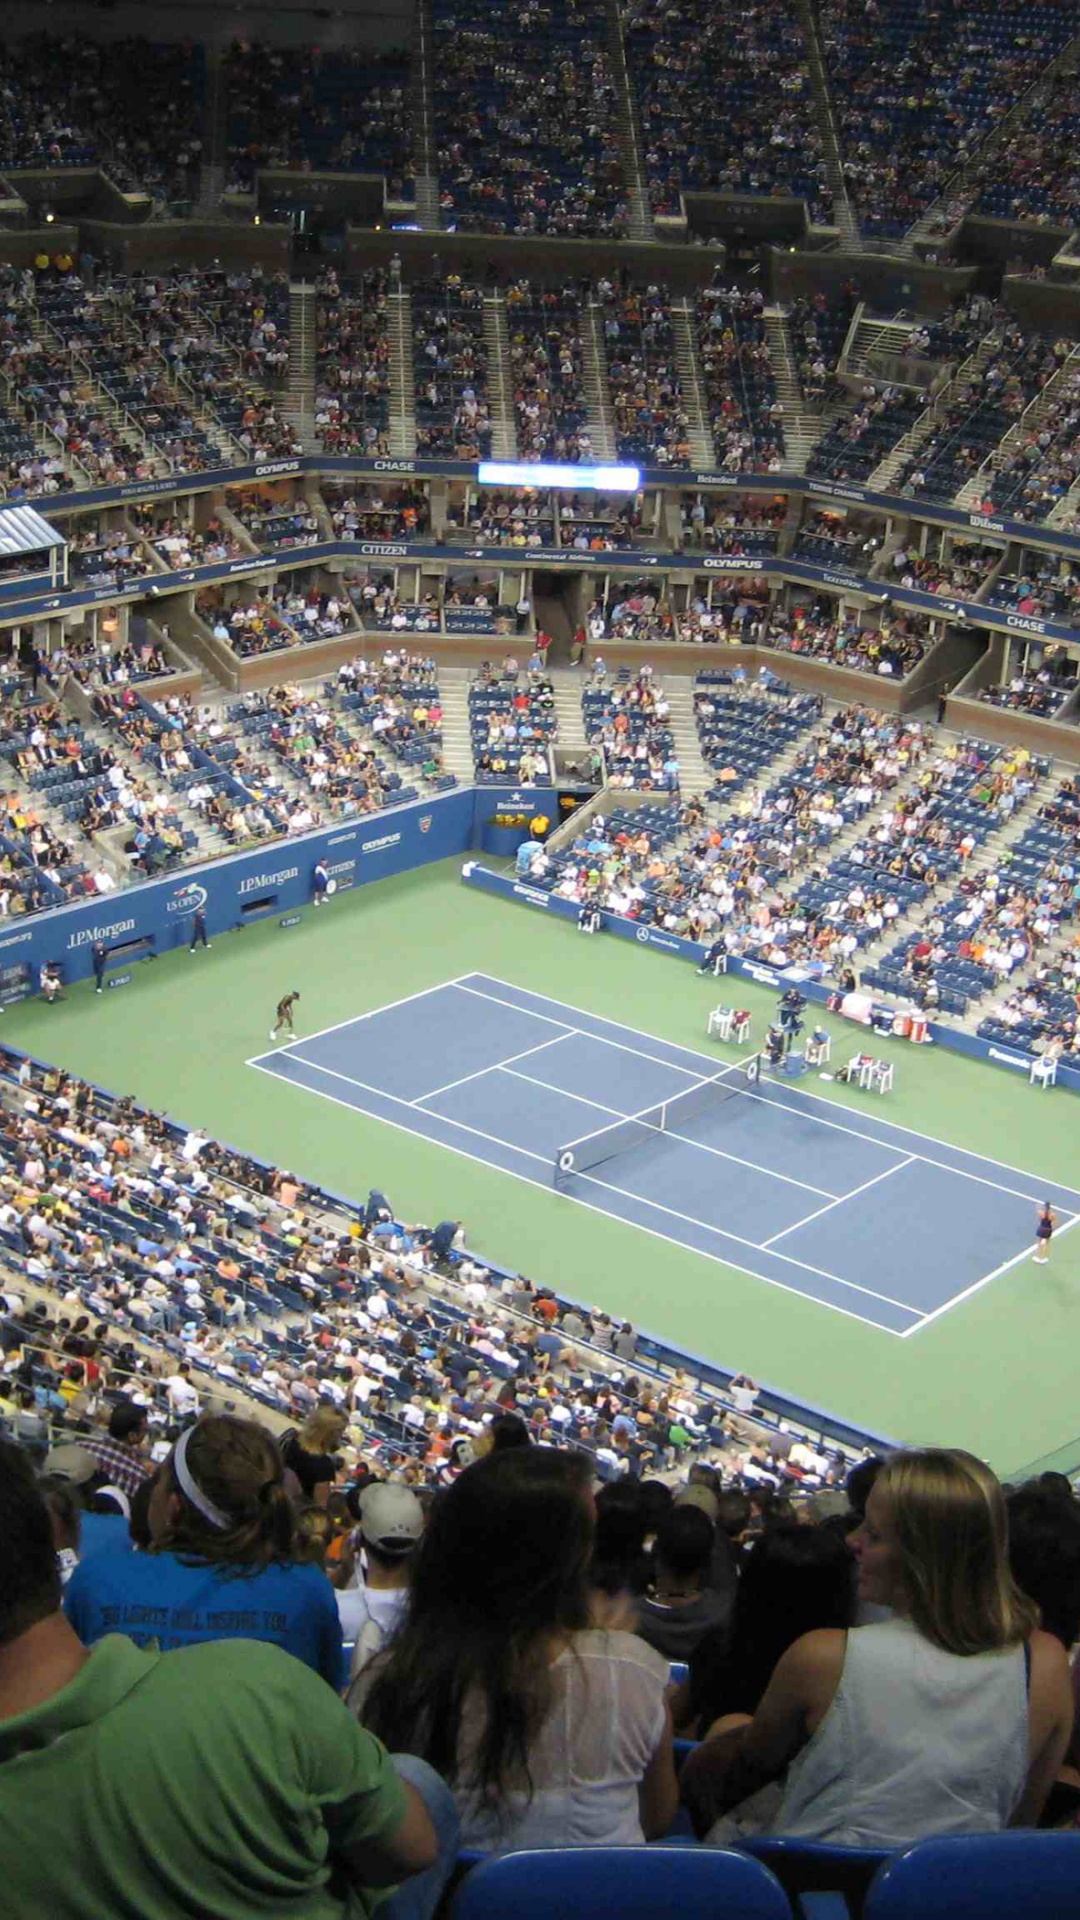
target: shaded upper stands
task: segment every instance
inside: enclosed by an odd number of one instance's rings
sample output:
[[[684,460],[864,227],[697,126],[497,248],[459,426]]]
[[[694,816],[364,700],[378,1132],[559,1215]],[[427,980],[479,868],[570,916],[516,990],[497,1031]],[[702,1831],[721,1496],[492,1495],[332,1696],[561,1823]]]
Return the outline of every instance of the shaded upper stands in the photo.
[[[368,269],[355,280],[342,282],[332,266],[321,273],[316,282],[315,338],[315,427],[320,443],[328,453],[371,456],[389,452],[390,351],[386,301],[388,281],[384,269]]]
[[[905,588],[966,598],[975,594],[986,580],[1001,557],[1002,550],[975,540],[949,540],[940,530],[928,530],[922,552],[914,538],[905,547],[902,543],[892,555],[889,563],[894,582]]]
[[[133,581],[153,574],[155,570],[152,562],[142,550],[139,538],[125,527],[112,529],[96,524],[75,524],[67,534],[69,579],[72,583],[97,587],[112,586],[122,591]]]
[[[323,538],[318,516],[314,508],[300,496],[291,503],[278,501],[271,494],[261,498],[256,494],[242,499],[230,498],[229,505],[232,516],[244,527],[260,551],[281,551],[315,544]]]
[[[607,641],[623,641],[667,643],[676,637],[674,614],[658,583],[652,578],[632,582],[624,580],[612,583],[606,602],[598,595],[591,604],[586,619],[587,638],[594,649]],[[602,663],[594,659],[594,670]]]
[[[788,311],[788,325],[799,383],[804,398],[811,403],[821,402],[831,390],[831,383],[857,304],[858,294],[854,283],[850,283],[837,294],[821,291],[794,300]]]
[[[682,495],[680,510],[684,542],[731,555],[770,555],[777,551],[780,530],[785,525],[788,509],[787,496],[772,498],[766,494],[720,495],[706,492]]]
[[[896,482],[899,490],[923,498],[950,500],[975,473],[1069,354],[1068,343],[1025,332],[1016,322],[1004,324],[996,350],[983,365],[974,369],[948,403],[943,420],[902,466]]]
[[[465,283],[453,272],[440,282],[418,282],[412,287],[413,349],[417,452],[424,455],[475,459],[490,458],[492,430],[487,388],[488,354],[484,331],[483,296],[479,288]]]
[[[0,170],[101,164],[123,189],[146,192],[163,201],[189,201],[195,196],[201,155],[201,127],[205,86],[205,58],[202,47],[121,39],[104,44],[76,35],[36,34],[0,48]]]
[[[880,536],[867,525],[862,525],[840,512],[827,509],[808,509],[796,536],[792,551],[794,558],[834,567],[841,566],[868,575],[881,542]]]
[[[674,331],[665,294],[655,283],[643,288],[617,285],[603,278],[596,283],[619,460],[657,466],[687,466],[691,463],[688,433],[689,418],[682,403],[681,386],[675,363]]]
[[[444,224],[464,231],[622,235],[628,225],[628,198],[622,175],[618,131],[618,102],[607,51],[608,19],[602,0],[525,0],[521,8],[506,8],[476,0],[436,0],[433,9],[433,94],[440,195]]]
[[[683,190],[714,190],[769,195],[792,194],[808,203],[813,221],[829,220],[833,208],[821,142],[815,121],[802,23],[780,0],[760,0],[737,11],[718,10],[707,0],[690,0],[676,8],[664,0],[623,0],[622,11],[627,61],[638,104],[649,198],[655,214],[677,214]]]
[[[308,583],[298,571],[269,588],[241,598],[227,607],[218,591],[210,588],[197,604],[212,624],[213,637],[227,642],[240,657],[249,657],[339,636],[352,626],[347,595],[330,591],[316,582]]]
[[[632,679],[628,669],[622,669],[613,684],[608,684],[598,662],[591,684],[582,691],[582,712],[585,735],[590,745],[604,751],[608,784],[643,791],[679,792],[680,770],[670,723],[670,707],[661,684],[654,678],[652,666],[643,666]]]
[[[1067,946],[1042,954],[1026,979],[1002,1003],[994,1007],[977,1029],[981,1038],[1042,1052],[1049,1046],[1071,1061],[1080,1058],[1080,944],[1073,939]],[[1014,847],[1009,871],[1026,879],[1058,927],[1073,920],[1080,905],[1075,878],[1080,857],[1080,776],[1074,775],[1062,782]]]
[[[777,471],[782,465],[784,442],[781,420],[782,414],[770,365],[762,313],[764,298],[758,291],[744,292],[721,285],[719,269],[711,286],[700,291],[696,304],[697,355],[704,383],[709,423],[718,464],[728,471],[756,470]]]
[[[545,459],[563,462],[591,458],[592,444],[587,425],[587,404],[584,384],[582,327],[583,303],[579,289],[571,282],[559,289],[535,285],[522,276],[505,293],[506,326],[509,344],[518,453],[522,459]]]
[[[926,615],[897,613],[894,609],[881,610],[876,623],[862,624],[864,616],[852,611],[840,619],[836,602],[816,600],[811,605],[798,604],[786,611],[774,608],[760,642],[779,651],[824,659],[849,669],[895,679],[905,677],[924,657],[930,644],[930,622]]]
[[[407,53],[376,54],[366,48],[273,47],[235,42],[225,62],[228,93],[228,185],[232,190],[251,191],[258,167],[384,174],[391,198],[412,197],[410,71]]]
[[[811,451],[806,466],[807,475],[863,482],[915,423],[925,406],[925,396],[915,389],[868,383],[853,410],[835,421]]]
[[[991,158],[979,167],[973,212],[997,218],[1060,222],[1074,227],[1080,219],[1080,167],[1077,160],[1080,125],[1075,72],[1056,74],[1037,110],[1026,116],[1017,129],[997,144]]]
[[[159,506],[136,506],[131,507],[131,517],[140,534],[171,572],[241,557],[246,550],[239,540],[215,516],[211,516],[204,528],[199,529],[190,521]]]
[[[469,688],[469,716],[475,774],[478,781],[536,782],[549,778],[548,747],[556,738],[557,722],[553,687],[542,675],[523,675],[505,664],[501,674],[485,663]]]
[[[1043,522],[1070,490],[1080,473],[1080,370],[1064,375],[1040,420],[1028,430],[988,482],[983,497],[986,511],[1033,523]]]
[[[430,526],[430,503],[427,492],[423,488],[404,484],[385,489],[363,484],[324,482],[320,490],[328,508],[335,534],[339,537],[363,540],[395,540],[426,532]]]
[[[979,698],[996,706],[1033,714],[1045,718],[1053,717],[1076,689],[1078,676],[1076,661],[1062,651],[1046,660],[1040,667],[1013,674],[1009,680],[1001,685],[980,690]]]
[[[991,0],[878,0],[871,10],[860,0],[823,0],[820,20],[826,67],[831,84],[847,186],[867,233],[898,236],[919,217],[1080,26],[1080,14],[1072,3],[1033,5],[1021,0],[992,5]]]
[[[820,696],[778,693],[766,687],[748,687],[741,671],[710,670],[694,676],[694,711],[702,757],[712,769],[716,778],[711,797],[730,799],[749,782],[756,781],[782,752],[792,745],[821,715]]]
[[[1072,561],[1060,556],[1028,548],[1020,556],[1020,573],[999,575],[988,595],[988,604],[1010,609],[1031,617],[1048,619],[1071,625],[1080,625],[1080,580]]]

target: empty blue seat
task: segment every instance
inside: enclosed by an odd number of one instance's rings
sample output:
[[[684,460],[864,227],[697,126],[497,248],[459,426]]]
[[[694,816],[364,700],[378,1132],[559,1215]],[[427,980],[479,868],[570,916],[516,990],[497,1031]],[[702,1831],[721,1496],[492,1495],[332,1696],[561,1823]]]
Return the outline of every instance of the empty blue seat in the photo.
[[[584,1920],[724,1920],[791,1920],[791,1906],[777,1881],[762,1863],[728,1849],[656,1846],[603,1848],[593,1847],[525,1851],[488,1860],[470,1872],[454,1900],[452,1920],[562,1920],[563,1916]]]
[[[1080,1833],[1018,1832],[980,1836],[926,1840],[896,1856],[875,1879],[864,1907],[865,1920],[1019,1920],[1066,1920],[1080,1912]]]

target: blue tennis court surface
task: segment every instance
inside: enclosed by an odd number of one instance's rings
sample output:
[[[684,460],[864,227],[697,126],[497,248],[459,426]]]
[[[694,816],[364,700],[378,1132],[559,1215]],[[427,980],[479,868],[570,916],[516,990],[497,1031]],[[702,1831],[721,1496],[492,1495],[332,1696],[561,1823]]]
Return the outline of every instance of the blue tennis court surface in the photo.
[[[1080,1218],[1080,1192],[892,1124],[874,1109],[837,1104],[798,1085],[762,1076],[713,1108],[683,1120],[590,1171],[570,1173],[559,1188],[568,1198],[899,1336],[911,1334],[1026,1257],[1033,1246],[1036,1208],[1050,1198],[1066,1231]],[[254,1057],[247,1065],[543,1187],[552,1188],[556,1155],[565,1144],[676,1096],[722,1069],[723,1057],[696,1052],[483,974],[470,974]]]

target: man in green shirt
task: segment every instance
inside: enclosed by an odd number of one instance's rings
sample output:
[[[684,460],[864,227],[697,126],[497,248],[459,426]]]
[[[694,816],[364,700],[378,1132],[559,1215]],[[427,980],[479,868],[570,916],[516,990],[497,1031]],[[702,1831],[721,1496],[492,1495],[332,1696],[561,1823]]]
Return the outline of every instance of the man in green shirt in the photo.
[[[406,1781],[379,1742],[361,1728],[319,1676],[276,1646],[238,1641],[207,1643],[165,1654],[144,1650],[118,1634],[85,1649],[64,1614],[50,1522],[25,1451],[0,1442],[0,1850],[3,1920],[110,1920],[131,1912],[150,1920],[248,1920],[270,1911],[281,1920],[360,1920],[374,1909],[380,1889],[418,1874],[383,1909],[416,1917],[433,1906],[453,1856],[454,1838],[440,1818],[441,1845],[420,1793]],[[440,1782],[427,1770],[420,1783],[441,1816]]]

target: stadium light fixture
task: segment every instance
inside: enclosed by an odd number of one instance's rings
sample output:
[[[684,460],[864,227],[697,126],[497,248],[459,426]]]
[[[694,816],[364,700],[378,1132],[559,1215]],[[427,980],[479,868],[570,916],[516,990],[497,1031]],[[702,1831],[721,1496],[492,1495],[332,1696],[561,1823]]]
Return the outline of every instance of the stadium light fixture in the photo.
[[[481,485],[506,486],[570,488],[579,491],[638,492],[641,482],[640,469],[630,466],[579,466],[574,464],[483,461],[477,466],[477,478]]]

